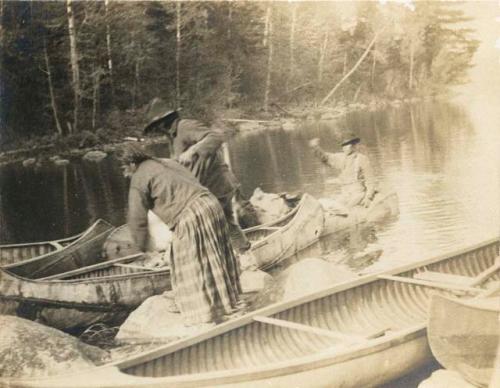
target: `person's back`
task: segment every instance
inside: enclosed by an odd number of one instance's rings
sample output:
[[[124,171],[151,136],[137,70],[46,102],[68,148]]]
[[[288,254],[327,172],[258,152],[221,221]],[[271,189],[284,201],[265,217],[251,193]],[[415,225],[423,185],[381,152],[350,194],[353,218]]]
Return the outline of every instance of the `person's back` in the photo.
[[[225,162],[223,156],[221,147],[225,139],[225,134],[220,130],[212,129],[208,128],[198,121],[190,119],[177,119],[174,122],[170,131],[169,131],[172,143],[173,158],[177,159],[197,177],[202,185],[206,187],[219,199],[228,195],[232,195],[236,186],[236,179]],[[191,161],[187,158],[183,160],[180,156],[189,149],[192,153]]]
[[[208,192],[189,171],[173,160],[147,159],[139,165],[131,180],[129,196],[129,223],[133,228],[132,233],[139,237],[139,242],[146,241],[147,231],[147,210],[151,209],[160,219],[172,229],[175,228],[180,213],[193,199],[202,194]]]

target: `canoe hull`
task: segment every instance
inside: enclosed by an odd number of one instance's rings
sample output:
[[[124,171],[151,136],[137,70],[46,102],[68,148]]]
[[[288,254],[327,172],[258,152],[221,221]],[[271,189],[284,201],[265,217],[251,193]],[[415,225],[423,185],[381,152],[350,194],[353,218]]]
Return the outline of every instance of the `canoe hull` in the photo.
[[[141,304],[146,298],[163,292],[171,287],[167,271],[133,273],[100,278],[87,279],[40,281],[21,278],[0,269],[0,313],[20,316],[28,319],[35,320],[56,328],[69,331],[82,328],[96,322],[115,322],[126,317],[129,312]]]
[[[352,228],[358,227],[365,225],[381,222],[392,217],[395,217],[399,215],[399,202],[397,194],[395,192],[379,193],[378,198],[376,197],[371,206],[366,209],[360,206],[353,208],[348,216],[329,214],[326,211],[325,218],[325,225],[322,236],[326,236],[332,234],[344,232]]]
[[[432,298],[430,310],[428,332],[429,343],[435,357],[444,368],[458,372],[467,380],[473,384],[487,387],[493,374],[494,365],[500,342],[500,297],[481,300],[462,301],[457,299],[437,295]]]
[[[158,379],[125,375],[117,367],[110,367],[87,373],[77,374],[67,379],[42,379],[19,382],[14,381],[7,386],[18,387],[57,388],[67,387],[80,388],[88,387],[113,388],[149,387],[153,388],[174,387],[185,388],[208,387],[235,388],[251,388],[263,386],[274,388],[297,387],[320,388],[344,388],[375,387],[403,376],[426,364],[432,356],[427,343],[424,328],[415,334],[410,335],[403,341],[399,341],[393,346],[366,352],[363,356],[346,360],[342,362],[329,362],[328,357],[316,363],[322,366],[310,365],[304,365],[283,370],[283,374],[270,376],[259,372],[260,378],[243,372],[237,372],[231,377],[219,378],[215,376],[201,380],[195,379]]]
[[[324,218],[323,211],[319,202],[313,197],[304,193],[292,219],[273,223],[272,227],[279,228],[276,232],[269,234],[266,238],[259,239],[259,229],[263,228],[262,226],[254,228],[245,231],[250,240],[255,242],[252,246],[252,252],[257,262],[259,269],[266,270],[283,260],[292,256],[311,245],[318,240],[322,233],[324,226]]]
[[[273,387],[304,386],[356,387],[382,384],[399,377],[431,361],[431,354],[426,344],[426,327],[430,302],[433,294],[449,292],[432,286],[387,279],[388,274],[410,279],[417,273],[428,270],[473,277],[492,267],[499,252],[499,240],[495,239],[471,247],[399,267],[380,274],[367,275],[294,300],[269,306],[217,326],[207,331],[109,365],[73,375],[17,382],[21,386],[43,386],[58,387],[67,386],[68,381],[81,382],[79,387],[196,387],[203,386],[250,387],[262,384]],[[490,280],[500,280],[500,274],[494,274]]]

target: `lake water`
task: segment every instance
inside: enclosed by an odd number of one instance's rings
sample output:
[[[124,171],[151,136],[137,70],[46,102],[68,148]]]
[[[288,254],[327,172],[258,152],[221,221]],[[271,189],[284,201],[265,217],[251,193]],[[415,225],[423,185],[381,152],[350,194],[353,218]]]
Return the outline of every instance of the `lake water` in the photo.
[[[249,197],[257,186],[267,192],[307,192],[317,197],[334,196],[339,187],[330,181],[334,172],[319,162],[312,154],[306,144],[311,137],[320,137],[323,149],[336,152],[342,128],[349,127],[362,137],[362,150],[370,157],[380,186],[394,189],[399,197],[400,215],[398,219],[365,230],[355,231],[328,246],[326,254],[351,257],[361,252],[382,251],[380,257],[363,270],[368,272],[421,259],[498,235],[500,214],[500,165],[498,156],[500,149],[500,114],[493,105],[472,101],[461,103],[433,102],[403,106],[378,112],[356,112],[336,121],[305,123],[292,131],[279,130],[241,133],[229,141],[229,151],[232,168],[241,182],[243,193]],[[47,163],[37,168],[25,168],[17,164],[0,168],[0,243],[53,239],[81,232],[96,218],[103,218],[117,225],[125,222],[128,183],[122,176],[117,161],[110,157],[97,164],[76,160],[68,166],[60,167]],[[156,146],[157,155],[161,155],[163,146]]]

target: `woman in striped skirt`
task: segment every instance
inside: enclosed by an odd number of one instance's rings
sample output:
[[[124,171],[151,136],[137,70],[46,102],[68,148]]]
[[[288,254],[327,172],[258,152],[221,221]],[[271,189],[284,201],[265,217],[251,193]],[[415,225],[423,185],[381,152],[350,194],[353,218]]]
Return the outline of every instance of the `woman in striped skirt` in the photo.
[[[170,256],[171,279],[176,301],[184,320],[188,324],[194,324],[218,321],[223,314],[230,314],[236,307],[241,289],[239,279],[240,270],[231,245],[228,226],[222,209],[218,201],[207,189],[203,187],[189,171],[174,161],[157,159],[148,155],[137,144],[128,144],[121,157],[125,175],[131,177],[129,196],[129,206],[128,223],[136,244],[141,251],[146,251],[148,234],[147,213],[150,209],[172,230],[173,234]]]

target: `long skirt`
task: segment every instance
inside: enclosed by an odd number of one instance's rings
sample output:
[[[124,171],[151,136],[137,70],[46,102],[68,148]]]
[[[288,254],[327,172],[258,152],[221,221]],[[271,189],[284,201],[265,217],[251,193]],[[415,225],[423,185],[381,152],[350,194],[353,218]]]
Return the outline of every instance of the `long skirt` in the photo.
[[[234,311],[241,289],[239,278],[240,272],[239,264],[232,249],[227,222],[223,211],[217,199],[212,195],[207,193],[192,201],[182,212],[179,217],[179,221],[174,230],[170,257],[171,279],[176,302],[185,322],[191,324],[215,321],[223,314],[229,314]]]

